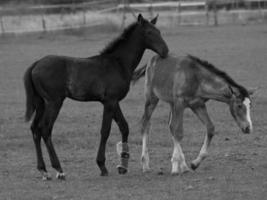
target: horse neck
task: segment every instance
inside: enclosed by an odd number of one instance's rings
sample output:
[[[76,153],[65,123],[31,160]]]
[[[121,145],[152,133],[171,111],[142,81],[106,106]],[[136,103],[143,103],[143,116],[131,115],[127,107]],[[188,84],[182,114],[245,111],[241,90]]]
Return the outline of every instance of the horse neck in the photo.
[[[204,77],[204,78],[198,80],[202,80],[201,87],[201,96],[204,98],[210,99],[226,103],[228,104],[229,103],[232,96],[232,93],[229,86],[230,86],[226,81],[217,75],[216,75],[212,73],[209,75]]]
[[[132,74],[135,69],[138,65],[144,53],[145,49],[142,39],[142,37],[140,34],[136,33],[132,33],[132,35],[122,44],[115,50],[114,51],[113,53],[119,61],[122,66],[130,73],[130,76],[132,76]]]

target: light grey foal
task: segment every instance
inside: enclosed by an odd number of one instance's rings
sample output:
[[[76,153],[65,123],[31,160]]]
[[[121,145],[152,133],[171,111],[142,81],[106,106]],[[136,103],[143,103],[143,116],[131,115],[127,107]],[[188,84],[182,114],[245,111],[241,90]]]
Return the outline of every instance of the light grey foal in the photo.
[[[141,161],[144,172],[150,170],[149,165],[149,156],[147,144],[150,126],[150,119],[153,112],[158,103],[159,99],[166,102],[170,105],[170,116],[169,125],[174,144],[174,148],[172,158],[172,174],[183,173],[189,171],[180,143],[183,137],[183,116],[185,108],[190,108],[207,128],[207,132],[199,154],[197,158],[191,162],[191,167],[194,171],[208,155],[208,148],[215,131],[214,126],[207,112],[205,103],[210,99],[223,102],[229,105],[230,111],[233,117],[238,125],[244,133],[250,133],[252,130],[252,122],[250,116],[250,105],[251,103],[250,96],[254,91],[249,91],[242,86],[238,84],[224,72],[219,70],[209,63],[196,57],[190,55],[177,57],[170,55],[165,59],[161,59],[158,55],[151,58],[147,64],[135,72],[134,77],[134,82],[146,74],[145,83],[145,96],[146,100],[145,104],[144,113],[142,117],[141,131],[142,135],[142,152]]]

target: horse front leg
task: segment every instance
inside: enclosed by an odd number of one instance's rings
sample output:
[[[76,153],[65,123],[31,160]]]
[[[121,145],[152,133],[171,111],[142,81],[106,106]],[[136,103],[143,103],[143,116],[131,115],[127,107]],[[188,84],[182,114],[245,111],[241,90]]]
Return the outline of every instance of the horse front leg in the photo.
[[[196,159],[191,162],[191,168],[194,170],[196,170],[199,166],[202,161],[208,156],[208,148],[210,145],[212,138],[213,137],[215,133],[215,129],[213,124],[210,118],[209,117],[205,104],[200,107],[192,108],[193,112],[196,114],[203,124],[205,124],[205,125],[207,129],[207,133],[206,133],[204,141],[198,156]]]
[[[170,121],[169,123],[170,131],[172,135],[174,146],[173,154],[171,159],[172,165],[172,169],[171,171],[172,175],[176,175],[180,173],[184,173],[190,171],[185,161],[185,157],[182,150],[180,143],[183,137],[183,118],[184,108],[181,104],[177,103],[176,104],[176,105],[170,107],[172,107],[170,115]]]
[[[114,119],[118,126],[120,130],[122,138],[122,141],[117,143],[117,152],[120,157],[120,163],[117,167],[118,171],[119,174],[123,174],[127,173],[128,170],[129,152],[128,140],[129,130],[128,124],[121,110],[119,103],[117,103],[115,108],[114,115]]]
[[[105,159],[106,161],[105,155],[106,143],[108,138],[110,134],[111,125],[114,111],[114,104],[110,103],[105,103],[104,106],[103,116],[101,130],[101,137],[96,160],[97,164],[101,171],[101,176],[106,176],[108,175],[108,171],[105,165]]]
[[[143,172],[147,172],[150,171],[149,162],[149,158],[148,145],[150,126],[150,120],[153,113],[157,105],[159,100],[156,96],[152,95],[148,97],[148,94],[147,96],[146,102],[145,104],[144,113],[142,117],[141,124],[142,145],[141,163],[142,165]]]

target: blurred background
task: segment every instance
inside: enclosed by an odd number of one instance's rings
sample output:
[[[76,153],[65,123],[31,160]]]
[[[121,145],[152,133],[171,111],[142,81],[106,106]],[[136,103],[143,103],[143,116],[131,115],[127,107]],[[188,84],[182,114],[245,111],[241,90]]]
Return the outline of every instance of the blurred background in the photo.
[[[267,0],[177,0],[173,1],[141,0],[0,0],[0,181],[0,200],[80,200],[84,199],[97,200],[138,200],[142,199],[149,200],[175,199],[184,200],[255,200],[266,199],[267,193],[267,119],[267,69],[266,65],[267,45]],[[51,167],[48,155],[43,144],[44,158],[49,171],[54,179],[49,182],[43,182],[36,167],[36,157],[29,124],[24,123],[25,101],[25,92],[22,79],[26,69],[35,61],[49,54],[79,57],[85,58],[96,54],[100,51],[129,24],[134,21],[139,12],[149,19],[160,14],[157,24],[171,52],[178,55],[191,54],[208,61],[231,76],[238,83],[249,88],[261,88],[252,98],[252,117],[254,128],[253,134],[243,136],[230,114],[226,105],[212,101],[208,103],[208,110],[219,134],[213,139],[208,157],[196,172],[174,177],[170,175],[173,145],[168,126],[169,106],[160,102],[152,118],[151,139],[149,143],[152,172],[148,174],[142,174],[140,162],[141,149],[140,120],[143,113],[144,101],[144,78],[133,86],[125,99],[120,103],[130,128],[129,142],[131,155],[128,174],[122,177],[117,174],[118,157],[116,151],[116,145],[121,137],[117,126],[113,125],[107,147],[107,166],[111,176],[103,178],[99,176],[99,169],[95,163],[102,119],[102,105],[96,102],[87,103],[66,100],[53,129],[53,140],[64,170],[67,175],[67,181],[59,182],[54,178],[55,172]],[[188,164],[198,155],[206,129],[189,109],[184,116],[184,137],[182,145]],[[155,53],[146,51],[141,61],[141,66]]]
[[[133,21],[138,13],[142,13],[147,17],[151,17],[160,13],[161,19],[158,26],[168,28],[174,28],[180,25],[207,25],[238,24],[257,23],[266,21],[267,17],[266,11],[267,5],[267,0],[179,0],[173,1],[151,0],[0,0],[0,34],[34,32],[42,32],[65,29],[72,29],[86,27],[90,27],[102,25],[121,29]]]

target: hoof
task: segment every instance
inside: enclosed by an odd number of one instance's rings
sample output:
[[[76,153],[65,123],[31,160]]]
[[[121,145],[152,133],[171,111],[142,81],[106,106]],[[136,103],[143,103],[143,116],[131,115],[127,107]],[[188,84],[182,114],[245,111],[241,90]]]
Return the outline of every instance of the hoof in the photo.
[[[180,174],[185,174],[190,172],[190,170],[187,165],[183,167],[182,166],[180,172],[182,173]]]
[[[198,167],[200,165],[197,165],[192,162],[190,166],[192,170],[194,170],[195,171]]]
[[[178,176],[179,174],[179,172],[171,172],[171,175],[174,176]]]
[[[162,171],[160,171],[156,174],[160,176],[164,175],[164,172]]]
[[[41,172],[42,176],[42,179],[43,181],[52,180],[52,178],[50,174],[46,172]]]
[[[100,176],[108,176],[108,171],[107,170],[103,170],[103,172],[102,170]]]
[[[42,176],[42,180],[45,181],[53,180],[52,179],[52,177],[48,175],[46,176]]]
[[[58,172],[56,176],[57,179],[61,180],[65,180],[66,178],[64,173],[63,172],[61,173]]]
[[[125,168],[121,166],[117,166],[118,173],[121,174],[126,174],[128,170]]]

